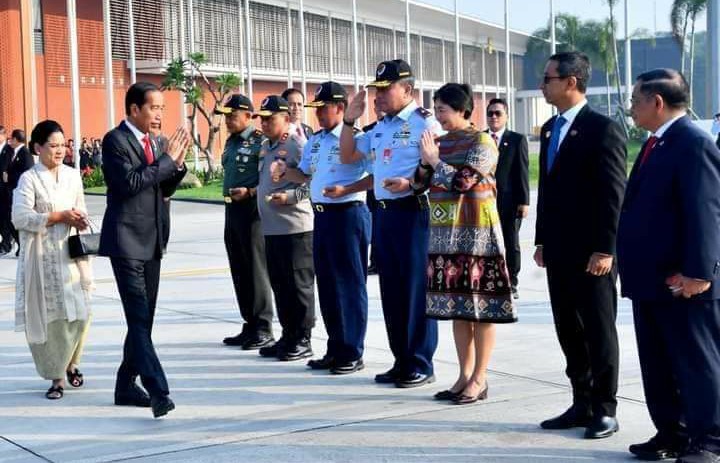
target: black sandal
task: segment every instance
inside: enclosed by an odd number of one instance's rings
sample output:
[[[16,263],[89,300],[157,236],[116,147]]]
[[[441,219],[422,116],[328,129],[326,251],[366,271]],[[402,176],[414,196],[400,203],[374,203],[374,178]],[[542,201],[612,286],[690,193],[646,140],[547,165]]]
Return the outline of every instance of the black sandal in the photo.
[[[77,388],[81,387],[84,383],[84,379],[83,374],[79,372],[79,371],[76,367],[71,371],[66,372],[68,382],[72,387]]]
[[[53,386],[49,388],[45,395],[47,399],[51,400],[55,400],[60,399],[62,398],[64,394],[64,390],[62,386],[56,385],[58,386]]]

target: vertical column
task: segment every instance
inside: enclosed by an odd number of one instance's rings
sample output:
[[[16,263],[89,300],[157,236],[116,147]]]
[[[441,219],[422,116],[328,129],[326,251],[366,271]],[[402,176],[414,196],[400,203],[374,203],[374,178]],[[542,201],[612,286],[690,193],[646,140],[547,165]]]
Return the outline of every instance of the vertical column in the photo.
[[[294,83],[293,82],[293,54],[292,50],[293,42],[292,12],[290,1],[288,2],[287,9],[288,39],[287,41],[288,57],[287,61],[288,65],[288,88],[292,88]]]
[[[35,15],[41,13],[33,8],[33,3],[28,0],[21,0],[20,5],[20,20],[22,65],[23,87],[24,125],[28,129],[33,127],[37,123],[38,119],[37,77],[35,63],[34,38],[34,23]]]
[[[363,79],[365,87],[368,83],[368,39],[366,19],[363,22]],[[364,114],[364,125],[367,125],[369,122],[369,111],[366,110]],[[368,101],[369,97],[367,91],[365,94],[365,104],[366,108],[369,108]]]
[[[184,4],[183,0],[178,0],[179,35],[179,57],[183,60],[187,59],[186,44],[186,35],[185,26],[186,28],[184,9]],[[185,102],[185,95],[183,92],[179,92],[180,106],[181,124],[185,125],[187,122],[187,108]],[[239,12],[241,12],[240,3],[239,4]]]
[[[709,114],[714,114],[720,111],[720,0],[709,0],[707,15],[707,25],[709,50],[708,57],[709,67],[708,80],[709,90],[708,95]]]
[[[555,19],[554,0],[550,0],[550,22],[551,44],[551,54],[555,54],[557,45],[556,40],[556,23]]]
[[[496,98],[500,98],[500,62],[499,53],[496,49],[495,53],[496,61],[496,84],[495,88],[496,88],[495,94]]]
[[[456,82],[463,82],[462,72],[461,55],[460,37],[459,16],[458,0],[454,0],[454,16],[455,38],[455,74]]]
[[[631,53],[631,41],[629,23],[629,0],[625,0],[625,84],[626,88],[625,95],[625,108],[630,108],[630,103],[632,88],[632,76]]]
[[[76,9],[75,0],[67,0],[67,13],[70,57],[71,91],[72,122],[73,124],[73,137],[75,140],[73,158],[75,167],[79,168],[79,149],[81,137],[80,118],[79,76],[78,52],[77,39]]]
[[[328,64],[329,76],[329,80],[334,80],[334,41],[332,19],[332,12],[328,10],[328,27],[329,49],[329,60]]]
[[[130,74],[131,80],[131,84],[134,84],[136,81],[136,65],[135,42],[134,17],[133,10],[133,0],[127,0],[128,10],[128,22],[129,48]],[[75,146],[79,145],[75,142]]]
[[[482,83],[481,81],[482,89],[482,96],[483,106],[487,106],[487,93],[486,70],[486,59],[485,46],[481,46],[481,75]],[[483,120],[485,120],[485,116],[483,116]],[[484,110],[482,114],[485,114]]]
[[[189,37],[189,54],[195,53],[195,31],[194,24],[195,26],[194,4],[193,0],[188,0]],[[195,169],[199,169],[199,149],[193,142],[193,157]],[[193,138],[198,140],[197,122],[196,117],[193,117]],[[190,70],[193,86],[195,83],[194,70]]]
[[[304,12],[304,1],[300,0],[299,5],[299,14],[300,36],[300,48],[301,70],[301,90],[303,94],[307,96],[306,80],[306,39],[305,35]]]
[[[418,74],[419,80],[419,103],[421,107],[425,107],[424,94],[425,87],[424,82],[424,77],[423,44],[423,39],[422,34],[419,34],[419,43],[418,64],[419,70]]]
[[[352,0],[352,23],[353,45],[353,62],[354,84],[355,92],[359,92],[359,47],[358,40],[357,17],[357,0]]]
[[[506,83],[505,88],[506,96],[506,100],[511,108],[512,110],[511,81],[511,63],[512,57],[510,49],[509,11],[509,0],[505,0],[504,4],[505,52],[505,73]],[[511,129],[514,129],[514,112],[513,110],[508,121]]]
[[[244,0],[245,24],[245,34],[246,68],[247,90],[247,95],[250,100],[253,101],[253,88],[252,65],[252,51],[250,11],[250,4],[249,0]]]
[[[406,42],[407,62],[412,65],[415,64],[411,62],[411,50],[410,27],[410,10],[409,1],[411,0],[406,0],[405,5],[405,38]]]
[[[445,44],[445,40],[441,38],[441,48],[442,70],[442,81],[443,83],[447,82],[447,70],[446,59]]]
[[[111,24],[110,0],[103,0],[103,15],[104,37],[104,69],[107,107],[106,105],[106,112],[108,131],[115,127],[114,90],[114,80],[112,62]]]

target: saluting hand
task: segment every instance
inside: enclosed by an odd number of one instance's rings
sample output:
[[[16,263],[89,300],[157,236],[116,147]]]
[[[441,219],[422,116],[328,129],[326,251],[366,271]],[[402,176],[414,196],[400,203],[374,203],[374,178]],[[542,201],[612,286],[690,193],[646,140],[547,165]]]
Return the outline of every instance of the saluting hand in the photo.
[[[180,126],[169,139],[167,145],[167,153],[179,168],[182,166],[185,160],[185,156],[191,140],[190,135],[186,128],[184,126]]]
[[[344,117],[346,121],[355,121],[363,115],[365,111],[365,102],[366,90],[362,89],[353,97],[345,111]]]
[[[420,152],[424,163],[431,165],[434,169],[440,161],[439,154],[439,148],[432,131],[427,130],[422,133],[420,148]]]

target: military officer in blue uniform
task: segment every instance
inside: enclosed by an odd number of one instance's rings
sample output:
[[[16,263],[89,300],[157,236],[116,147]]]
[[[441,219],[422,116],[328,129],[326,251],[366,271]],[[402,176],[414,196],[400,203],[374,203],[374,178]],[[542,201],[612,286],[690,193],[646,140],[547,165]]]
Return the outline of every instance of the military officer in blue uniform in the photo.
[[[305,145],[301,161],[295,169],[289,169],[283,161],[275,164],[277,176],[300,184],[310,181],[310,196],[314,211],[314,233],[313,254],[321,311],[328,335],[327,350],[324,357],[312,360],[307,364],[311,369],[327,370],[335,374],[349,374],[365,368],[362,357],[367,324],[368,298],[366,289],[368,248],[370,239],[370,217],[362,191],[371,185],[369,181],[359,182],[367,176],[368,162],[364,157],[351,164],[341,163],[339,146],[343,117],[347,103],[347,93],[342,85],[331,81],[319,85],[313,101],[305,106],[316,108],[317,118],[322,129],[310,137]]]
[[[260,224],[256,194],[259,176],[259,156],[264,138],[262,132],[256,129],[252,122],[253,104],[245,95],[235,94],[225,104],[217,109],[216,113],[224,114],[227,129],[229,134],[222,157],[222,163],[224,171],[223,192],[225,203],[225,222],[224,239],[236,297],[244,323],[241,334],[223,339],[226,345],[239,346],[245,350],[259,349],[274,342],[271,325],[273,316],[271,289],[266,264],[264,239]]]
[[[374,175],[374,192],[379,204],[374,227],[377,250],[376,255],[384,317],[390,346],[396,361],[390,370],[375,377],[377,383],[392,383],[402,388],[416,387],[435,381],[432,358],[437,346],[437,323],[425,316],[425,267],[428,251],[429,227],[429,208],[427,196],[423,190],[416,190],[411,180],[420,160],[419,142],[424,131],[429,130],[439,133],[441,129],[435,118],[426,110],[418,106],[413,98],[414,80],[412,70],[407,62],[398,59],[379,63],[376,72],[376,79],[368,85],[376,89],[376,106],[387,114],[374,128],[356,138],[353,128],[356,121],[365,112],[365,90],[358,92],[350,103],[345,113],[341,142],[341,158],[344,163],[353,163],[367,157],[371,162]]]

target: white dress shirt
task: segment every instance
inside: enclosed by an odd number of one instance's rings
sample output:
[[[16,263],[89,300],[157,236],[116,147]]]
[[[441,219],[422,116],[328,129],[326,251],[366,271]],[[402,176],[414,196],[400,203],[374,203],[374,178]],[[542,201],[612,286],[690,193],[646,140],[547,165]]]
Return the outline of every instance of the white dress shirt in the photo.
[[[564,112],[565,113],[560,114],[566,121],[560,132],[558,144],[558,149],[562,144],[574,121],[578,114],[587,104],[587,100],[583,98],[583,100],[574,106]]]

